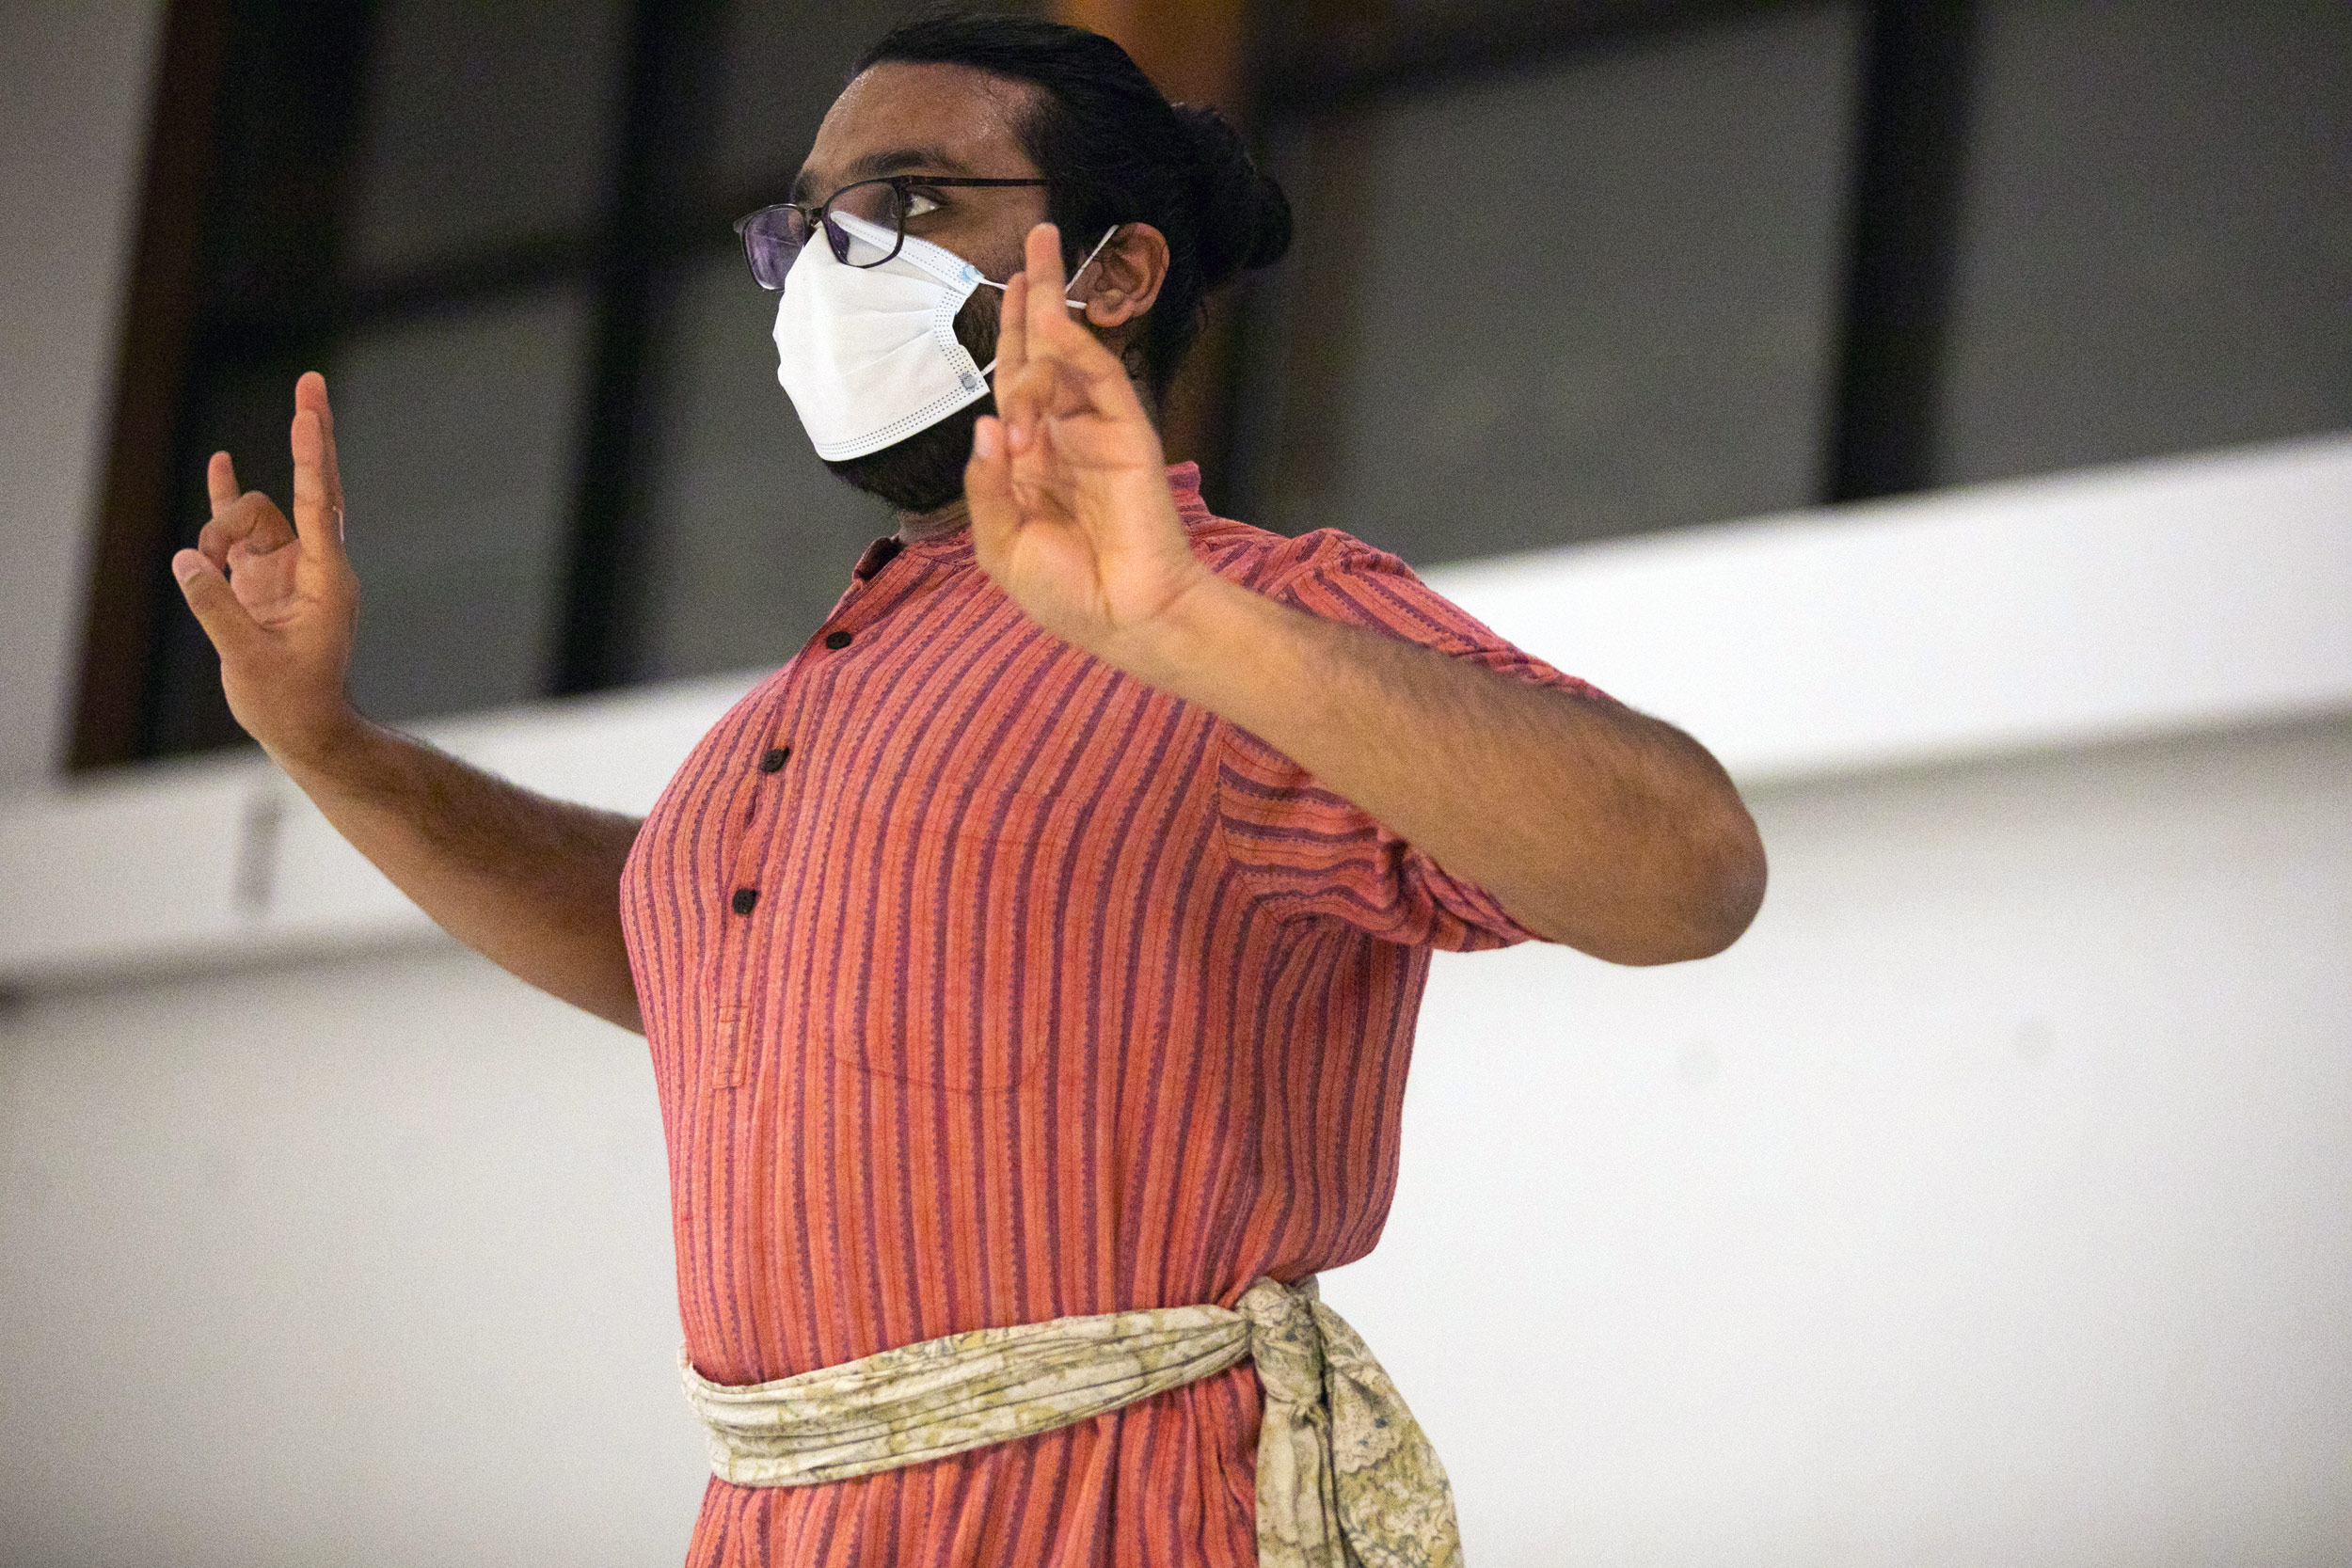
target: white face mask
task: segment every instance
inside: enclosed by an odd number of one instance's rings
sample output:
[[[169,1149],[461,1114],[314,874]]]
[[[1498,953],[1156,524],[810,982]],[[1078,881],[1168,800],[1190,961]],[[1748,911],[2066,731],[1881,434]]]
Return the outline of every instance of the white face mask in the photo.
[[[980,286],[1003,289],[960,257],[930,242],[908,235],[896,257],[876,267],[844,264],[820,238],[803,246],[787,277],[772,334],[779,356],[778,380],[789,396],[820,458],[836,462],[867,455],[924,429],[986,395],[994,361],[979,367],[954,335],[953,323],[964,301]],[[852,256],[882,254],[891,245],[891,230],[838,212],[829,219],[852,235]],[[1073,277],[1072,288],[1119,227],[1111,227]]]

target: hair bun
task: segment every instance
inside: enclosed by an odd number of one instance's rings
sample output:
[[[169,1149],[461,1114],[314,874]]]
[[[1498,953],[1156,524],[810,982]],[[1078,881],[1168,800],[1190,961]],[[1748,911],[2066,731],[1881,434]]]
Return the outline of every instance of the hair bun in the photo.
[[[1205,282],[1212,291],[1240,271],[1268,266],[1285,256],[1292,240],[1292,217],[1288,199],[1279,184],[1258,168],[1240,135],[1217,109],[1206,104],[1182,103],[1171,105],[1190,145],[1193,178],[1203,220],[1197,245]]]

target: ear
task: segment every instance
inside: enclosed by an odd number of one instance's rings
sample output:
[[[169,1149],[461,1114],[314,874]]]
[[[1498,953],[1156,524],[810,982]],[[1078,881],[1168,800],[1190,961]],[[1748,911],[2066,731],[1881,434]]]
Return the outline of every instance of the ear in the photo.
[[[1084,302],[1086,321],[1099,330],[1112,329],[1131,323],[1150,311],[1167,277],[1170,255],[1164,233],[1149,224],[1130,221],[1110,237],[1079,282],[1078,298]]]

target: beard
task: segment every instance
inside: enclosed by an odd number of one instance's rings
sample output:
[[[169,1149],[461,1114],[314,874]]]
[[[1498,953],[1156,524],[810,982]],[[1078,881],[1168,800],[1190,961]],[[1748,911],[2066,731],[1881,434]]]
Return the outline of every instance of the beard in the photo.
[[[993,392],[888,447],[854,459],[825,461],[825,467],[839,480],[906,513],[931,513],[961,499],[977,419],[994,411]],[[954,322],[956,336],[978,366],[994,358],[1000,316],[998,293],[981,288],[964,302]]]

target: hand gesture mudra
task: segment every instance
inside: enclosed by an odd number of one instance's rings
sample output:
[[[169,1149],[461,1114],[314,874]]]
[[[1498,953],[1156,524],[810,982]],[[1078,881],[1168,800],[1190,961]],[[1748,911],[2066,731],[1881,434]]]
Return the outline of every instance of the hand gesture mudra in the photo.
[[[177,551],[171,567],[194,613],[219,655],[226,698],[237,721],[282,763],[329,747],[353,718],[343,690],[358,608],[358,585],[342,546],[342,498],[332,436],[332,415],[323,376],[310,372],[298,380],[291,438],[294,462],[293,521],[262,492],[240,492],[229,453],[214,453],[206,472],[213,512],[194,548]]]
[[[977,562],[1045,630],[1114,662],[1172,614],[1184,596],[1212,575],[1194,556],[1168,490],[1161,441],[1121,362],[1068,309],[1058,232],[1041,223],[1025,239],[1025,271],[1009,279],[1003,302],[994,385],[997,414],[978,420],[965,481]]]

